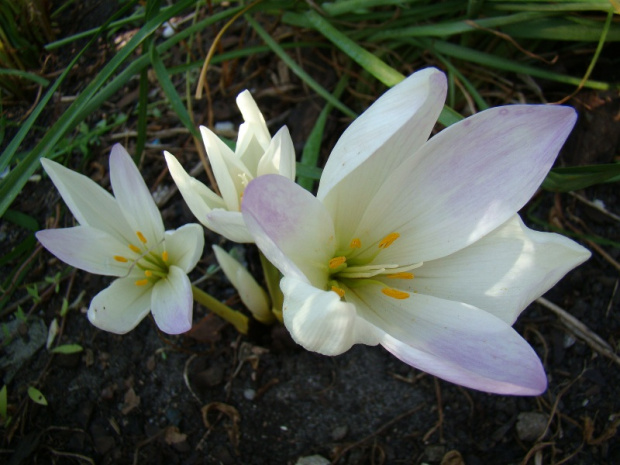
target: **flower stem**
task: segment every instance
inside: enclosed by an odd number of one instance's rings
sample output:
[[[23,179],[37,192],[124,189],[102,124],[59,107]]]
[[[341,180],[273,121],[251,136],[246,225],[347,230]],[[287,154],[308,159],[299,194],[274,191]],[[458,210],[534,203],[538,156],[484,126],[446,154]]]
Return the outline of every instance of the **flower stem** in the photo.
[[[281,324],[282,322],[283,295],[279,285],[281,278],[280,272],[259,250],[259,254],[265,280],[272,304],[272,312]]]
[[[249,323],[248,317],[222,303],[209,294],[194,286],[192,286],[193,299],[215,314],[232,324],[237,330],[241,334],[247,335]]]

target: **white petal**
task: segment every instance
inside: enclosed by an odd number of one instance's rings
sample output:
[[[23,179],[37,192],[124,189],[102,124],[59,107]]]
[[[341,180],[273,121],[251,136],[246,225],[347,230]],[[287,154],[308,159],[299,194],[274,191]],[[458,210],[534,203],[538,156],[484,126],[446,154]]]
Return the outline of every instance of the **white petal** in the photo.
[[[173,231],[166,231],[165,236],[165,247],[169,257],[169,262],[178,267],[187,273],[194,269],[202,255],[204,246],[204,232],[202,227],[197,224],[187,224]]]
[[[348,244],[367,205],[388,176],[406,159],[412,156],[427,140],[443,107],[447,87],[445,75],[435,68],[427,68],[413,74],[389,90],[351,124],[339,139],[327,162],[320,181],[317,197],[322,200],[331,213],[342,239]],[[347,244],[338,244],[341,248]]]
[[[91,302],[87,315],[91,323],[100,329],[118,334],[124,334],[132,330],[150,311],[152,286],[136,286],[134,277],[116,279],[109,287],[97,294]]]
[[[387,233],[399,232],[402,237],[381,255],[385,262],[407,257],[407,261],[416,262],[427,261],[443,257],[473,243],[508,220],[530,199],[545,177],[575,122],[575,111],[569,107],[546,105],[514,105],[486,110],[451,126],[435,136],[388,178],[369,206],[356,234],[357,237],[373,237],[377,241]]]
[[[296,168],[296,161],[294,145],[287,127],[283,126],[276,134],[273,138],[269,146],[260,160],[257,170],[257,176],[268,174],[279,174],[288,178],[294,181]]]
[[[154,247],[163,240],[164,230],[162,218],[152,196],[135,164],[125,149],[119,144],[114,144],[110,156],[110,179],[116,199],[124,214],[125,218],[135,232],[140,231],[147,240],[146,247]],[[134,237],[132,241],[136,241],[138,237]]]
[[[347,293],[346,298],[358,307],[358,313],[387,334],[381,342],[384,347],[406,363],[446,380],[474,389],[503,394],[526,395],[537,395],[545,390],[547,382],[545,372],[537,355],[524,339],[506,323],[491,314],[464,303],[449,301],[429,296],[415,294],[404,300],[393,299],[382,294],[377,286],[366,286]]]
[[[243,192],[245,186],[252,178],[251,174],[239,159],[235,155],[229,147],[215,134],[206,127],[201,126],[200,129],[209,160],[221,194],[227,209],[231,211],[239,211],[240,196]]]
[[[76,219],[81,225],[88,226],[110,233],[119,239],[123,238],[126,241],[133,240],[133,231],[125,219],[120,208],[112,195],[89,178],[48,159],[42,158],[41,163]]]
[[[151,310],[156,323],[161,331],[168,334],[181,334],[191,329],[192,323],[193,301],[191,284],[188,277],[183,270],[175,266],[170,266],[168,275],[166,279],[160,279],[153,287],[151,303]]]
[[[236,102],[245,122],[253,126],[252,133],[262,147],[263,147],[263,152],[269,144],[271,137],[267,126],[263,116],[249,91],[245,90],[237,96]]]
[[[281,282],[281,288],[284,294],[283,315],[284,323],[295,341],[306,349],[326,355],[337,355],[349,350],[353,344],[360,343],[371,345],[377,345],[383,336],[383,332],[359,317],[353,304],[342,301],[336,292],[320,290],[299,279],[284,277]]]
[[[273,321],[273,315],[270,308],[269,298],[266,293],[244,266],[221,248],[214,244],[213,249],[217,260],[223,272],[234,287],[238,292],[243,303],[252,313],[257,320],[267,323]]]
[[[243,215],[248,229],[254,238],[256,243],[268,260],[286,276],[294,276],[302,280],[306,279],[318,287],[322,287],[326,284],[329,259],[333,258],[335,250],[335,234],[331,218],[321,202],[304,189],[285,177],[278,175],[264,175],[253,180],[246,189],[242,206]]]
[[[46,249],[65,263],[85,271],[96,274],[121,277],[129,274],[131,263],[127,262],[123,263],[115,260],[113,256],[122,256],[130,260],[133,255],[126,244],[119,241],[112,235],[89,226],[79,226],[70,228],[43,230],[36,233],[36,237]]]
[[[573,241],[561,235],[534,231],[526,227],[516,214],[512,219],[475,243],[455,253],[441,259],[426,262],[415,272],[415,279],[403,283],[422,294],[427,294],[449,300],[464,302],[491,313],[512,325],[524,308],[552,287],[570,270],[589,258],[590,252]]]
[[[237,211],[233,212],[222,209],[215,209],[206,216],[206,226],[213,231],[223,236],[228,240],[239,243],[253,243],[254,239],[247,229],[245,222],[241,213]]]

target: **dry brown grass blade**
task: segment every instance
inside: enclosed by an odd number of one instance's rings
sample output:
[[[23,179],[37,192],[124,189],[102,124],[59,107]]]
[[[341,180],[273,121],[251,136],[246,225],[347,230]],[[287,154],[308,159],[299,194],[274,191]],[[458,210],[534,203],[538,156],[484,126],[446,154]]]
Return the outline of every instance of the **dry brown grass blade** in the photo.
[[[609,344],[579,320],[557,305],[540,296],[536,301],[556,314],[568,329],[576,336],[584,341],[594,350],[598,353],[610,359],[620,366],[620,358]]]

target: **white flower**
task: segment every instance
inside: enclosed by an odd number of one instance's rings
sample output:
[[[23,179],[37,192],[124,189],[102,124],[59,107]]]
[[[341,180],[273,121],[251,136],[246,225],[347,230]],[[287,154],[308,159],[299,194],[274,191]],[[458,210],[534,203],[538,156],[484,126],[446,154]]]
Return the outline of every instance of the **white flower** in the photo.
[[[165,231],[160,213],[137,168],[124,148],[118,144],[112,148],[110,159],[110,178],[115,197],[87,177],[72,171],[46,158],[40,161],[80,225],[72,228],[39,231],[36,235],[45,248],[64,262],[91,273],[118,277],[109,287],[95,296],[88,309],[88,317],[92,324],[101,329],[120,334],[130,331],[151,311],[160,330],[170,334],[183,333],[191,328],[193,301],[191,284],[187,275],[197,264],[204,248],[204,235],[200,224],[188,224],[174,231]]]
[[[271,309],[269,298],[263,288],[258,284],[254,278],[245,267],[223,249],[217,245],[213,245],[213,249],[217,260],[222,270],[235,289],[238,291],[240,299],[256,319],[262,323],[269,324],[274,321],[274,316]]]
[[[528,201],[543,180],[575,122],[575,111],[568,107],[545,105],[513,105],[486,110],[451,126],[427,141],[445,99],[446,79],[442,72],[431,68],[417,72],[387,92],[345,131],[327,161],[316,197],[281,176],[258,177],[247,186],[241,208],[247,225],[261,251],[283,273],[284,323],[298,343],[308,349],[329,355],[341,354],[356,343],[381,344],[404,362],[447,380],[479,390],[506,394],[535,395],[546,390],[546,373],[534,351],[511,326],[524,308],[590,255],[587,250],[561,235],[531,231],[515,213]]]
[[[240,126],[235,153],[206,127],[200,127],[208,157],[220,192],[221,197],[186,172],[174,156],[164,151],[169,170],[185,201],[196,218],[206,227],[234,242],[254,242],[244,223],[239,209],[245,187],[253,178],[267,174],[280,174],[292,180],[295,176],[295,154],[292,140],[286,127],[282,127],[272,139],[264,119],[249,91],[245,90],[237,98],[237,103],[245,122]]]

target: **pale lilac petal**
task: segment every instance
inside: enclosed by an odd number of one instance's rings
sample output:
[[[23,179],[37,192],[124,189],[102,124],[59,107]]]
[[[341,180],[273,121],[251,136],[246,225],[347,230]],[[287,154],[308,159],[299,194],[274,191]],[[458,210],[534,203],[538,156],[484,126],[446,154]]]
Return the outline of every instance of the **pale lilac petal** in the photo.
[[[76,219],[81,225],[90,226],[113,235],[118,239],[128,241],[133,238],[133,231],[125,219],[120,208],[112,195],[89,178],[44,157],[41,161],[42,165]]]
[[[253,180],[246,189],[242,206],[243,216],[248,229],[258,246],[270,262],[274,264],[285,276],[294,276],[301,280],[306,279],[320,288],[326,283],[328,271],[328,261],[335,255],[335,234],[331,217],[321,203],[313,195],[290,180],[280,175],[264,175]]]
[[[257,169],[257,176],[268,174],[279,174],[288,178],[294,181],[296,168],[296,161],[294,145],[287,127],[283,126],[274,136],[269,146],[260,160]]]
[[[552,287],[569,271],[589,258],[590,252],[570,239],[557,234],[534,231],[525,226],[516,214],[508,222],[473,244],[444,258],[427,262],[414,271],[415,279],[408,281],[397,280],[412,290],[444,299],[464,302],[491,313],[512,325],[524,308]]]
[[[185,272],[177,266],[170,266],[167,278],[161,279],[153,286],[151,304],[151,310],[156,323],[161,331],[168,334],[181,334],[192,328],[193,298],[191,284]]]
[[[87,315],[90,322],[99,329],[118,334],[124,334],[135,328],[138,324],[150,311],[152,286],[136,286],[134,277],[116,279],[110,286],[97,294],[91,302]]]
[[[164,228],[161,216],[152,196],[135,164],[125,149],[119,144],[114,144],[110,156],[110,179],[115,197],[124,214],[125,218],[135,232],[141,232],[147,240],[146,246],[158,250],[164,234]],[[131,240],[136,241],[138,237],[134,236]]]
[[[87,226],[79,226],[70,228],[42,230],[36,233],[36,237],[47,250],[65,263],[85,271],[96,274],[121,277],[128,275],[131,263],[127,262],[123,263],[115,260],[113,256],[122,256],[130,260],[133,254],[129,249],[126,244],[119,241],[115,237],[103,231]]]
[[[346,294],[347,300],[354,303],[360,315],[388,334],[381,342],[384,347],[406,363],[448,381],[481,391],[518,395],[537,395],[545,390],[547,382],[545,373],[537,354],[522,337],[508,324],[491,314],[470,305],[418,294],[411,295],[408,299],[400,300],[382,295],[379,286],[364,286]]]
[[[388,178],[369,206],[355,235],[371,243],[392,232],[398,232],[402,237],[380,256],[386,262],[407,260],[413,263],[444,257],[473,243],[507,221],[530,199],[545,177],[575,122],[576,112],[570,107],[546,105],[514,105],[486,110],[451,126],[435,136]]]
[[[231,211],[239,211],[240,197],[247,183],[252,179],[252,175],[229,147],[215,134],[206,127],[201,126],[200,129],[209,160],[220,192],[225,203],[227,209]]]
[[[268,296],[263,289],[245,267],[224,250],[216,245],[213,248],[216,258],[223,272],[233,286],[237,291],[242,302],[257,320],[267,324],[273,322],[274,318]]]
[[[322,200],[332,214],[341,240],[346,241],[338,246],[347,246],[367,205],[391,173],[406,159],[410,158],[427,140],[443,107],[447,88],[445,74],[434,68],[427,68],[413,74],[389,90],[351,124],[340,138],[328,159],[320,181],[317,197]]]
[[[383,332],[358,316],[355,306],[341,300],[336,292],[320,290],[302,280],[285,276],[280,283],[284,295],[283,314],[284,323],[295,341],[306,349],[326,355],[338,355],[350,349],[352,345],[359,343],[370,345],[377,345],[383,336]]]
[[[163,152],[165,157],[169,171],[185,202],[193,214],[204,226],[209,227],[206,223],[206,217],[213,209],[220,208],[226,208],[223,199],[213,192],[205,185],[188,174],[174,156],[167,152]]]
[[[252,243],[255,241],[250,233],[249,233],[242,215],[241,212],[235,211],[233,212],[222,209],[215,209],[207,215],[205,225],[210,229],[231,241],[239,243]]]
[[[187,273],[192,271],[202,256],[204,245],[204,232],[201,226],[197,224],[187,224],[173,231],[166,231],[165,236],[165,247],[169,257],[169,261]]]

